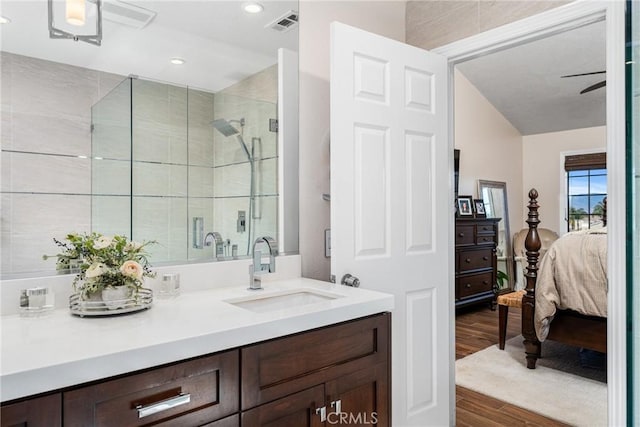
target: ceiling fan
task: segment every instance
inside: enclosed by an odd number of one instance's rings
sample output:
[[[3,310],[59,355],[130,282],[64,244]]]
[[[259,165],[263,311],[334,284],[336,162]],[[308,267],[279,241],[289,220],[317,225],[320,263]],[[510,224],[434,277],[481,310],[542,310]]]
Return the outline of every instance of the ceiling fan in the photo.
[[[580,94],[583,94],[603,87],[606,86],[606,79],[587,87],[581,91],[580,90]],[[567,75],[561,76],[561,78],[565,78],[583,76],[599,74],[603,74],[607,72],[605,71],[598,71],[594,72],[584,73],[579,74]]]

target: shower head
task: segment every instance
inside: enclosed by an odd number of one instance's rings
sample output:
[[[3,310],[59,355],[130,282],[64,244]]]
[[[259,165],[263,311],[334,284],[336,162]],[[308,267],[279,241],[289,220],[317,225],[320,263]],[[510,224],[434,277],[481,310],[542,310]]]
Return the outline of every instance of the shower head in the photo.
[[[230,122],[224,119],[217,119],[213,121],[212,120],[211,125],[226,137],[239,134],[240,132],[234,127],[230,123]]]
[[[217,119],[211,122],[211,125],[226,137],[236,135],[239,142],[249,161],[252,163],[253,159],[245,142],[240,131],[239,131],[229,123],[234,122],[239,123],[242,128],[244,125],[244,118],[238,120],[233,120]]]

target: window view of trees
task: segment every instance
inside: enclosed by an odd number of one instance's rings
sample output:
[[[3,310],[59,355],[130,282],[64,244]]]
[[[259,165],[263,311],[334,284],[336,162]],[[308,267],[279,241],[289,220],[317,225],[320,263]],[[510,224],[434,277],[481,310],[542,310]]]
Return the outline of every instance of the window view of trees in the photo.
[[[606,169],[593,169],[589,170],[579,170],[569,171],[567,175],[568,203],[568,230],[571,231],[603,227],[604,199],[606,195],[607,178]]]

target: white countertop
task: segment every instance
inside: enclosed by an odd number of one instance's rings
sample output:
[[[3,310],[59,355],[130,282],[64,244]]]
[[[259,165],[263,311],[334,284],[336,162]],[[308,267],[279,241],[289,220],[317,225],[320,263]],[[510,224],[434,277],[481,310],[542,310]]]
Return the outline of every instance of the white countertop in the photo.
[[[40,317],[31,318],[12,315],[2,317],[2,344],[0,364],[0,401],[5,401],[83,383],[179,360],[232,348],[390,310],[393,308],[393,296],[368,290],[352,288],[304,278],[265,283],[263,291],[250,291],[242,286],[184,293],[172,299],[155,299],[151,309],[135,313],[110,317],[81,318],[70,314],[69,309],[59,309]],[[256,313],[230,304],[223,301],[261,293],[265,295],[298,288],[307,288],[339,294],[344,297],[262,313]]]

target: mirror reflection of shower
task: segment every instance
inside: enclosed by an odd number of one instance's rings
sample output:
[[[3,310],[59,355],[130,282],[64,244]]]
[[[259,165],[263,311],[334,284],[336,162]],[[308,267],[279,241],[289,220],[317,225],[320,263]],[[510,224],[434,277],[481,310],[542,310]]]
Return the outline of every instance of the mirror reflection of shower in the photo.
[[[247,225],[247,249],[246,254],[250,254],[251,245],[254,239],[253,234],[253,220],[257,219],[261,219],[261,206],[257,203],[256,192],[256,174],[261,172],[256,169],[256,159],[262,159],[262,149],[261,138],[255,136],[251,140],[251,148],[249,149],[244,139],[244,134],[245,118],[238,119],[217,119],[211,122],[212,126],[224,136],[228,138],[235,136],[245,154],[250,165],[249,217]],[[239,125],[239,129],[232,124]]]

